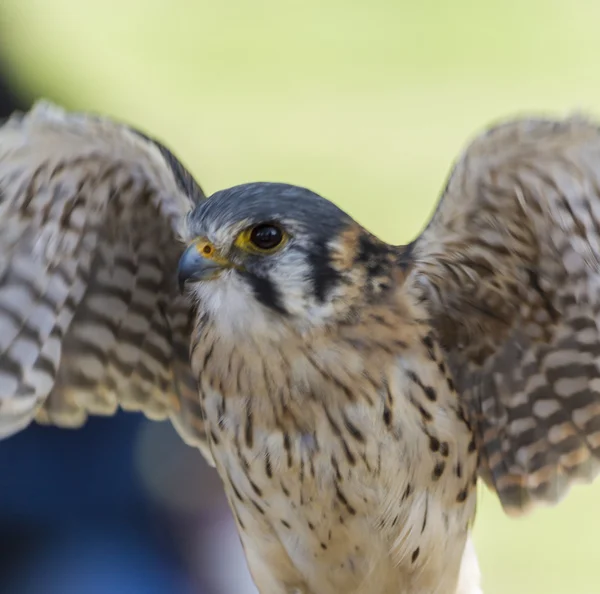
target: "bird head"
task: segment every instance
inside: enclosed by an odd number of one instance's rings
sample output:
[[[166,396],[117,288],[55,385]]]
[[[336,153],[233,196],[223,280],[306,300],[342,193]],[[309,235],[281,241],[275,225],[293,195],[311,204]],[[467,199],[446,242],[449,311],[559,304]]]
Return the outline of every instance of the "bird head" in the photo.
[[[189,245],[180,259],[178,273],[180,288],[186,287],[200,304],[204,314],[219,320],[221,326],[247,331],[277,332],[279,320],[283,326],[305,329],[329,325],[349,317],[361,300],[367,299],[376,285],[385,288],[397,257],[396,249],[380,241],[361,227],[348,215],[331,202],[307,189],[284,184],[268,183],[250,183],[219,191],[198,205],[187,217],[184,234]]]

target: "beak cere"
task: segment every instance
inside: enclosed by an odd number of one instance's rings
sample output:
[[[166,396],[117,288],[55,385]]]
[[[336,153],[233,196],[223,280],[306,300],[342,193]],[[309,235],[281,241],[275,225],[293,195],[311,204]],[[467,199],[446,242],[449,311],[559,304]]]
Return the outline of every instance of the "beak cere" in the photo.
[[[187,282],[196,282],[210,280],[217,277],[224,270],[231,267],[229,261],[221,257],[213,245],[205,239],[197,239],[188,246],[180,258],[178,268],[178,282],[180,291],[183,292]]]

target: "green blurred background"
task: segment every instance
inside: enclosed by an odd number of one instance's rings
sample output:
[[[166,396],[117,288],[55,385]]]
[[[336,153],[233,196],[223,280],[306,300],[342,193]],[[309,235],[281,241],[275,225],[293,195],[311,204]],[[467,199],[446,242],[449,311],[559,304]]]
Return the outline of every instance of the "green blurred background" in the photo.
[[[486,2],[429,0],[417,1],[268,0],[208,2],[202,0],[0,0],[0,41],[14,84],[23,91],[49,97],[68,106],[110,114],[146,130],[169,145],[191,169],[208,193],[237,183],[254,180],[284,181],[308,186],[338,203],[366,226],[388,241],[403,242],[412,238],[426,222],[451,164],[470,137],[497,119],[526,112],[563,114],[576,109],[600,114],[600,3],[589,0],[490,0]],[[486,594],[594,594],[600,593],[600,485],[576,488],[559,508],[538,510],[526,519],[508,519],[500,510],[493,495],[481,488],[480,510],[475,531]]]

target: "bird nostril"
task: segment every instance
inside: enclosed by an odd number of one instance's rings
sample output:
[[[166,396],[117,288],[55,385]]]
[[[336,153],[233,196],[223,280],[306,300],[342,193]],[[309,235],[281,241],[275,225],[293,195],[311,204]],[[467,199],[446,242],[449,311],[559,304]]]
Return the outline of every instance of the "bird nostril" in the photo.
[[[199,240],[195,242],[196,251],[199,255],[206,257],[211,257],[215,254],[215,249],[213,245],[209,242],[203,240]]]

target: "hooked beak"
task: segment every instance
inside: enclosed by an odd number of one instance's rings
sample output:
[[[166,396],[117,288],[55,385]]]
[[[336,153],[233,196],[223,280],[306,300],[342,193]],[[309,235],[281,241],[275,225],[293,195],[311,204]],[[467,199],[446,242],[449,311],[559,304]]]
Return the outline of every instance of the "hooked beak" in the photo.
[[[211,280],[219,276],[224,270],[232,267],[231,263],[220,255],[212,243],[204,238],[198,238],[191,243],[186,249],[179,260],[178,271],[178,282],[180,291],[183,292],[186,283]]]

